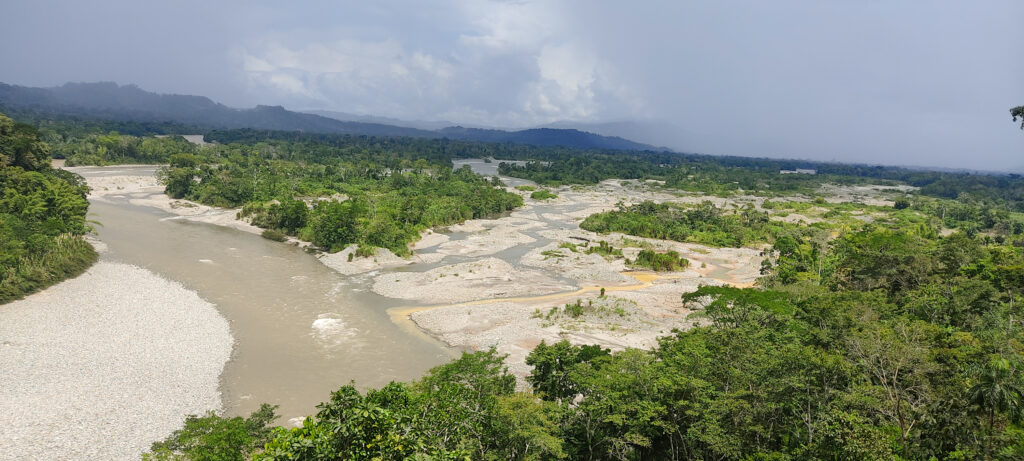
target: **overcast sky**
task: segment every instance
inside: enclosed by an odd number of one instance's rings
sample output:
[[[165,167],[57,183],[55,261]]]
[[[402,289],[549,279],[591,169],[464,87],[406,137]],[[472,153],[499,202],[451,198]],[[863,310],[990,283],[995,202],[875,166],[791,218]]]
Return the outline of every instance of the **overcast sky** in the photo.
[[[231,106],[280,105],[293,109],[325,109],[402,118],[521,128],[559,121],[594,122],[637,121],[655,128],[644,140],[692,152],[1024,171],[1024,134],[1010,120],[1008,108],[1024,103],[1024,1],[680,1],[368,1],[252,2],[178,0],[173,2],[0,0],[0,82],[32,86],[55,86],[70,81],[134,83],[150,91],[204,95]]]

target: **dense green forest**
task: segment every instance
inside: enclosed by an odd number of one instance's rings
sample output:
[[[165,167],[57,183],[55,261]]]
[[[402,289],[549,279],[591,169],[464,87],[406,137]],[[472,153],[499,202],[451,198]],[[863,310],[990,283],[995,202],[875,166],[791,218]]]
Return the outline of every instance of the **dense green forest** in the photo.
[[[79,136],[51,135],[55,153],[67,158],[67,165],[96,165],[138,163],[167,163],[159,173],[169,196],[221,207],[243,207],[241,215],[269,231],[264,235],[279,241],[287,235],[299,237],[329,251],[338,251],[351,244],[360,244],[360,255],[369,255],[376,246],[404,255],[409,253],[408,244],[418,239],[421,230],[508,211],[522,204],[522,196],[504,191],[497,183],[470,172],[468,168],[452,171],[451,154],[442,143],[416,138],[376,138],[361,136],[292,135],[277,133],[264,137],[255,129],[210,133],[210,138],[223,142],[199,147],[178,136],[139,137],[114,133],[96,133]],[[459,149],[470,149],[480,143],[457,143]]]
[[[82,272],[96,260],[97,255],[93,249],[81,236],[89,230],[85,217],[88,205],[86,198],[87,188],[81,178],[68,172],[50,168],[50,154],[48,145],[40,140],[36,129],[30,125],[15,122],[0,113],[0,304],[14,300]]]

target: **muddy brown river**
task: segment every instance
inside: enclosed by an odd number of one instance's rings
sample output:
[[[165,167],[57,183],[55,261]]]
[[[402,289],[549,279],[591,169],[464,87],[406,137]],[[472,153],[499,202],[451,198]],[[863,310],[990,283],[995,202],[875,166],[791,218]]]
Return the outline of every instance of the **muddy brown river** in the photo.
[[[404,322],[393,323],[386,310],[410,305],[409,301],[383,297],[369,290],[377,271],[347,277],[331,270],[302,249],[231,228],[185,220],[156,208],[132,205],[126,196],[110,195],[91,201],[89,219],[99,222],[95,231],[108,248],[101,259],[138,265],[182,284],[210,302],[229,320],[235,342],[232,356],[222,372],[220,385],[224,409],[227,415],[247,415],[263,402],[279,405],[280,423],[316,412],[315,405],[326,400],[337,387],[353,382],[360,388],[379,387],[393,380],[406,381],[417,379],[434,366],[450,361],[458,353]],[[117,167],[71,169],[84,176],[153,175],[155,166],[123,166]],[[510,248],[493,256],[515,263],[527,252],[552,241],[532,230],[525,232],[537,242]],[[394,268],[385,271],[422,271],[475,258],[452,255],[442,262]],[[456,161],[456,168],[468,163],[479,174],[496,175],[498,165],[476,160]],[[531,183],[527,181],[502,178],[512,185]],[[467,237],[461,233],[451,233],[452,241]],[[537,206],[539,212],[552,211],[545,206]]]
[[[98,235],[109,248],[102,259],[139,265],[184,285],[212,303],[229,320],[235,342],[234,351],[221,376],[221,387],[226,414],[246,415],[264,402],[280,405],[279,414],[285,420],[313,413],[317,403],[327,400],[331,392],[352,381],[361,388],[382,386],[393,380],[411,380],[422,376],[428,369],[451,359],[453,352],[428,338],[407,332],[391,322],[385,310],[399,303],[368,290],[369,276],[343,276],[327,268],[303,250],[234,229],[177,219],[161,210],[135,206],[120,198],[92,202],[88,218],[102,223],[96,227]]]

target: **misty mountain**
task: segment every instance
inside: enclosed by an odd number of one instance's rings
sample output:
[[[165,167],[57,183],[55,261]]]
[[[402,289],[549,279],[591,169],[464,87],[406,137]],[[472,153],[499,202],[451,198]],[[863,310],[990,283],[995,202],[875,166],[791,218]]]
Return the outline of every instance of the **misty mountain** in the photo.
[[[19,110],[45,114],[72,116],[118,121],[153,122],[171,122],[195,126],[201,129],[226,129],[247,128],[271,130],[396,137],[414,137],[445,138],[476,141],[603,149],[649,150],[652,146],[613,136],[604,136],[575,129],[561,129],[541,128],[516,131],[457,127],[427,129],[376,122],[389,119],[366,117],[352,121],[339,120],[334,116],[353,115],[336,112],[330,117],[315,114],[291,111],[279,106],[259,106],[249,109],[231,108],[202,96],[151,93],[133,85],[120,85],[110,82],[95,83],[69,83],[59,87],[35,88],[0,83],[0,110]]]
[[[431,133],[408,128],[368,123],[344,122],[320,116],[289,111],[279,106],[257,106],[251,109],[235,109],[215,102],[205,97],[199,96],[151,93],[132,85],[119,86],[113,82],[96,83],[69,83],[55,88],[34,88],[0,84],[0,106],[51,114],[79,116],[121,121],[172,122],[194,125],[203,128],[252,128],[288,131],[302,131],[347,134],[360,134],[380,136],[432,136]]]
[[[667,146],[660,148],[665,150],[672,149],[683,151],[689,150],[689,144],[694,135],[681,127],[662,121],[651,120],[645,121],[624,120],[611,122],[587,122],[559,121],[536,127],[538,128],[575,129],[605,136],[618,137],[656,146]]]
[[[639,143],[622,138],[605,136],[573,129],[538,128],[515,131],[508,131],[492,129],[468,128],[457,126],[437,130],[445,137],[453,139],[506,143],[515,143],[545,146],[563,146],[587,149],[649,150],[655,150],[653,146]]]
[[[302,112],[330,118],[341,121],[345,121],[391,125],[401,127],[413,128],[432,131],[456,125],[456,123],[445,121],[406,120],[380,116],[355,114],[344,112],[325,110],[304,110]]]

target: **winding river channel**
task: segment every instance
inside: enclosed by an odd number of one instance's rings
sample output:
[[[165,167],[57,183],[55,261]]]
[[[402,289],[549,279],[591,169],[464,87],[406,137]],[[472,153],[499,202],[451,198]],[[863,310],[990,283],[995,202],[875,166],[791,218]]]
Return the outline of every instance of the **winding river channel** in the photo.
[[[231,360],[224,366],[220,386],[224,409],[227,415],[246,415],[266,402],[280,406],[278,413],[284,422],[316,412],[315,405],[328,399],[332,391],[353,381],[360,388],[379,387],[393,380],[408,381],[421,377],[428,369],[451,360],[458,353],[414,327],[406,318],[389,317],[425,305],[378,295],[370,289],[375,277],[382,272],[426,271],[443,265],[471,261],[477,257],[452,254],[437,262],[414,264],[354,275],[343,275],[318,262],[315,257],[298,247],[269,240],[241,230],[181,218],[157,208],[134,205],[128,198],[141,198],[136,194],[107,194],[91,201],[89,219],[95,220],[98,237],[107,247],[101,259],[137,265],[180,283],[216,305],[221,314],[228,319],[235,342]],[[522,231],[533,240],[489,255],[517,266],[525,253],[552,243],[536,228]],[[152,176],[155,166],[124,166],[118,167],[71,169],[84,176]],[[576,227],[575,223],[559,222],[543,217],[548,213],[581,210],[585,204],[556,207],[536,203],[529,208],[540,216],[543,229]],[[469,165],[480,174],[497,175],[497,165],[477,160],[461,160],[455,166]],[[548,276],[569,286],[579,286],[561,273],[551,272]],[[451,242],[468,238],[465,232],[448,233]],[[501,178],[512,186],[530,182],[511,178]]]
[[[220,386],[226,415],[246,415],[264,403],[279,405],[278,414],[286,421],[316,412],[315,405],[328,399],[332,391],[351,381],[361,388],[382,386],[393,380],[416,380],[429,369],[452,359],[457,352],[401,322],[397,324],[390,319],[387,310],[411,303],[382,296],[369,290],[377,271],[351,276],[341,275],[317,261],[314,256],[297,247],[267,240],[257,235],[222,226],[186,220],[156,208],[133,205],[125,196],[107,195],[103,199],[91,201],[89,219],[95,221],[98,237],[108,248],[100,258],[109,261],[133,264],[179,282],[212,303],[229,320],[235,343],[232,355],[222,374]],[[84,176],[153,175],[155,166],[123,166],[119,167],[71,169]],[[515,264],[524,253],[551,240],[540,238],[535,244],[514,247],[495,256]],[[384,270],[420,271],[473,258],[453,256],[440,263],[415,265]],[[497,174],[496,165],[477,161],[459,161],[484,174]],[[465,237],[456,233],[451,235],[453,241]],[[517,185],[522,181],[506,178]]]
[[[315,412],[315,404],[327,400],[331,392],[353,380],[359,387],[378,387],[392,380],[409,380],[421,377],[426,370],[451,359],[453,352],[425,336],[412,334],[391,322],[385,310],[401,303],[369,291],[370,276],[342,276],[297,247],[274,242],[252,234],[219,226],[178,219],[158,209],[131,205],[126,199],[110,198],[91,203],[89,219],[96,220],[98,237],[109,247],[102,259],[137,265],[179,282],[216,305],[219,311],[229,320],[235,344],[231,360],[226,365],[220,381],[226,414],[247,414],[264,402],[280,405],[279,414],[286,420]]]

